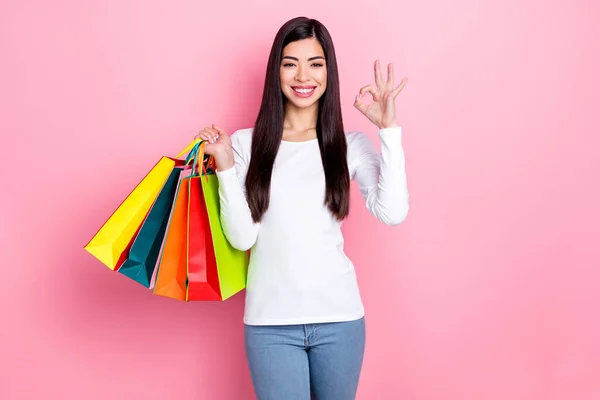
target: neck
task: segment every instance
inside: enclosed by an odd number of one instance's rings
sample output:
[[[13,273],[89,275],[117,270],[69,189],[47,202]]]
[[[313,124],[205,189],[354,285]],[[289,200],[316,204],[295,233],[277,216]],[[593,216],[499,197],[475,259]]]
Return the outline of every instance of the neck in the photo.
[[[307,108],[299,108],[295,106],[290,102],[287,102],[285,106],[284,129],[296,132],[304,132],[311,129],[316,129],[318,116],[318,102]]]

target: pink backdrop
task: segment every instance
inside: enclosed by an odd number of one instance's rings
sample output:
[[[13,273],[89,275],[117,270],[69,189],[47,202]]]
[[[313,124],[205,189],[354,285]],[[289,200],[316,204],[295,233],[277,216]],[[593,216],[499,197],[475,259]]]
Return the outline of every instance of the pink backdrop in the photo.
[[[352,216],[345,226],[348,252],[356,264],[368,317],[368,345],[358,399],[473,400],[591,400],[600,398],[599,245],[600,223],[598,89],[599,4],[590,0],[481,2],[472,0],[411,2],[374,0],[351,7],[345,1],[308,1],[286,5],[264,0],[251,2],[137,1],[12,1],[0,4],[1,164],[0,230],[2,265],[0,352],[0,399],[29,399],[253,399],[242,343],[243,294],[223,303],[187,304],[153,296],[139,285],[107,269],[82,249],[87,240],[160,156],[177,154],[201,126],[215,122],[230,131],[252,125],[258,107],[267,55],[276,30],[286,20],[301,13],[323,20],[334,36],[340,64],[346,129],[362,129],[376,139],[374,127],[351,106],[359,87],[372,82],[372,61],[395,62],[398,77],[410,77],[397,103],[404,129],[411,200],[411,215],[401,227],[384,227],[368,214],[354,186]]]

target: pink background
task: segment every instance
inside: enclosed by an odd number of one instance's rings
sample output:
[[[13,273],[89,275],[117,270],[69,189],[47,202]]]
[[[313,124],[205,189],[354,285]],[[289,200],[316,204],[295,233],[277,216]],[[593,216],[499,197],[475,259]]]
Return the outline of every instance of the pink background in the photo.
[[[375,141],[375,128],[351,106],[358,89],[372,81],[372,61],[395,62],[398,80],[405,74],[410,81],[396,103],[404,130],[411,201],[411,214],[401,227],[385,227],[368,214],[354,185],[352,216],[346,224],[347,251],[356,264],[367,312],[368,345],[358,399],[528,400],[591,400],[600,398],[599,245],[600,224],[599,155],[599,30],[600,6],[591,0],[482,2],[473,0],[383,1],[356,2],[309,0],[301,3],[166,1],[3,1],[0,7],[1,160],[0,237],[2,268],[0,351],[0,399],[29,399],[253,399],[243,351],[242,324],[243,294],[223,303],[182,303],[154,296],[139,285],[107,269],[83,250],[85,243],[160,156],[177,154],[202,126],[215,122],[230,131],[252,125],[257,111],[269,47],[280,24],[299,14],[318,18],[330,28],[338,51],[346,129],[366,130]]]

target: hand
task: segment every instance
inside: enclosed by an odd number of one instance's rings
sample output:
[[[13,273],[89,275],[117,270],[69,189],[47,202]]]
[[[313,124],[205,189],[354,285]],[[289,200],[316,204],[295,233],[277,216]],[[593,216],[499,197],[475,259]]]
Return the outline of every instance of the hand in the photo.
[[[384,82],[381,75],[379,60],[377,60],[374,65],[375,79],[375,85],[368,85],[360,89],[360,91],[355,100],[354,106],[360,111],[373,123],[380,129],[393,127],[397,126],[395,107],[394,101],[396,97],[402,90],[407,82],[407,77],[402,80],[398,87],[394,88],[393,64],[388,64],[388,77],[387,82]],[[363,97],[366,93],[370,93],[374,101],[370,104],[363,103]]]
[[[211,127],[206,127],[195,136],[195,139],[200,139],[206,141],[204,148],[204,152],[205,154],[214,156],[215,161],[219,170],[223,171],[232,167],[233,167],[234,163],[232,144],[230,137],[223,129],[213,124]]]

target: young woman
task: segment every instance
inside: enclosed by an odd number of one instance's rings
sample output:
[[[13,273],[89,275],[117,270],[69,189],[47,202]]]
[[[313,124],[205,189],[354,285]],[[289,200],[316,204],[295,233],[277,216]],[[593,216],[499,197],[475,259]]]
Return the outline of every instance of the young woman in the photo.
[[[225,235],[236,249],[251,250],[247,283],[244,321],[246,356],[258,400],[309,400],[312,394],[317,400],[346,400],[355,398],[365,348],[365,328],[364,313],[353,265],[344,252],[341,225],[349,212],[350,180],[355,179],[370,211],[385,224],[395,225],[404,221],[408,211],[408,195],[400,128],[397,124],[394,101],[407,80],[394,88],[393,66],[389,64],[387,81],[381,76],[379,62],[375,62],[375,85],[363,86],[353,103],[378,129],[381,146],[381,154],[363,132],[345,133],[342,120],[337,64],[332,40],[326,28],[315,19],[295,18],[284,24],[276,35],[268,62],[262,102],[254,128],[238,130],[230,136],[217,126],[207,127],[196,136],[208,142],[204,150],[215,157],[220,188],[221,218]],[[374,100],[368,105],[363,102],[363,95],[370,93]]]

